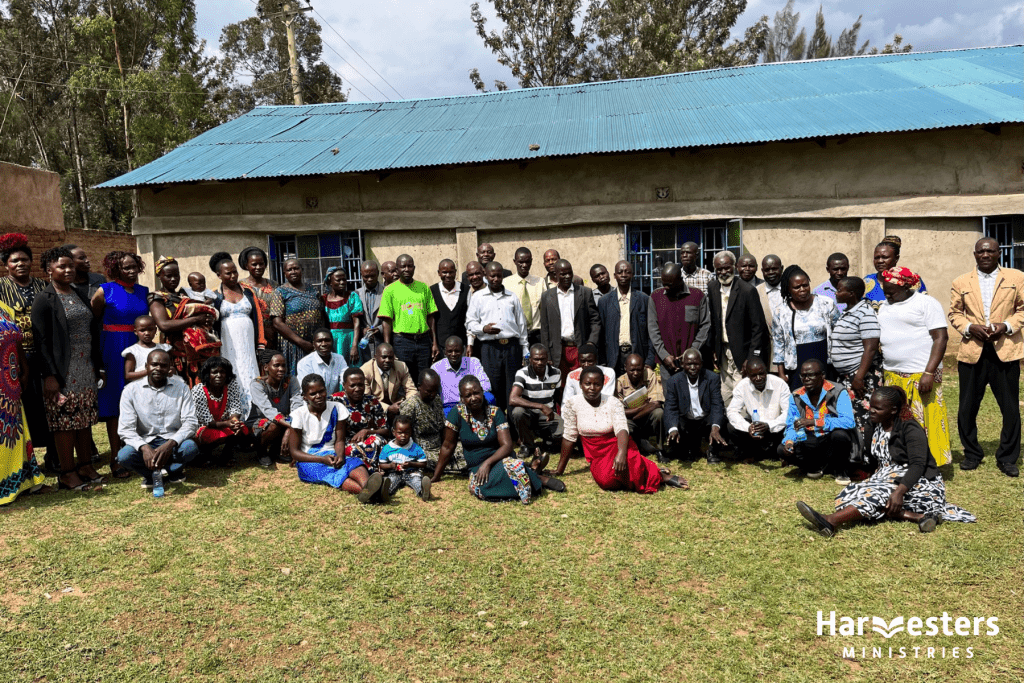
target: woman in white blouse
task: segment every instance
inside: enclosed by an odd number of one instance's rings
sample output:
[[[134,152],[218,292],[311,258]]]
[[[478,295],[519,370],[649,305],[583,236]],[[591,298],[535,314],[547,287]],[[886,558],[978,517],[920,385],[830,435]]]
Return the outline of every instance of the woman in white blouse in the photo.
[[[689,489],[687,482],[641,455],[629,434],[624,407],[620,401],[603,395],[604,373],[599,367],[592,365],[583,369],[579,378],[582,391],[563,404],[562,413],[564,424],[561,456],[555,475],[561,476],[568,462],[574,443],[581,438],[583,451],[595,481],[603,490],[630,490],[642,493],[655,493],[662,484],[678,488]]]
[[[808,275],[799,266],[791,265],[784,271],[781,284],[783,304],[774,310],[771,329],[773,349],[772,361],[776,366],[778,376],[788,383],[792,391],[802,386],[798,370],[806,360],[817,359],[830,371],[828,351],[832,327],[840,316],[833,299],[813,294]]]

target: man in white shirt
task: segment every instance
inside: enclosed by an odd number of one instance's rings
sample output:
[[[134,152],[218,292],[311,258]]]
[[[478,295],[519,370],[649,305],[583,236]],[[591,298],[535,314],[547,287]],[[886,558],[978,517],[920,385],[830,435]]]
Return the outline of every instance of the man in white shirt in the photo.
[[[485,268],[485,276],[488,282],[487,289],[475,295],[470,301],[466,319],[467,329],[475,338],[475,343],[480,349],[480,361],[490,381],[496,405],[506,411],[516,372],[523,366],[523,359],[528,356],[528,333],[522,306],[518,298],[503,286],[504,268],[496,261],[491,261]]]
[[[297,364],[296,378],[300,383],[306,375],[313,374],[319,375],[324,379],[327,395],[330,396],[341,391],[342,376],[348,365],[343,356],[333,352],[334,342],[333,334],[327,328],[320,328],[314,332],[313,341],[314,351],[301,359]]]
[[[700,457],[700,445],[704,435],[708,436],[707,464],[722,463],[717,450],[727,444],[721,434],[721,426],[724,422],[724,409],[721,394],[721,381],[717,374],[704,368],[701,355],[696,349],[688,349],[681,355],[683,372],[679,372],[664,381],[665,407],[665,424],[668,434],[668,448],[679,453],[683,459],[694,460]]]
[[[530,274],[532,263],[532,253],[527,247],[521,247],[515,252],[514,261],[516,272],[511,278],[506,278],[505,284],[519,299],[522,306],[527,326],[530,346],[540,342],[540,308],[541,296],[547,288],[546,281],[538,276]]]
[[[726,411],[729,423],[730,438],[736,447],[736,456],[746,463],[774,457],[782,440],[791,399],[791,393],[787,382],[769,372],[763,359],[755,356],[747,360],[745,377],[737,383]]]
[[[153,488],[153,473],[158,470],[166,470],[166,483],[185,483],[184,465],[193,460],[200,452],[194,438],[198,423],[191,391],[179,377],[170,376],[171,360],[167,351],[155,350],[149,353],[146,365],[147,377],[127,385],[121,394],[118,434],[124,443],[117,456],[119,464],[142,476],[144,488]]]
[[[597,365],[598,354],[596,345],[587,343],[579,348],[579,359],[580,367],[570,372],[564,387],[562,399],[563,405],[573,396],[581,393],[580,378],[583,368],[593,365]],[[605,375],[605,381],[601,391],[602,395],[610,397],[614,396],[616,385],[616,376],[613,369],[605,366],[598,366]]]

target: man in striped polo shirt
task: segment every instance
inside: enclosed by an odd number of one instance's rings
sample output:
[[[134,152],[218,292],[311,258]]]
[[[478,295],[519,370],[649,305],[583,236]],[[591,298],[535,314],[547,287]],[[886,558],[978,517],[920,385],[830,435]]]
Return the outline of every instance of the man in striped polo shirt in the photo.
[[[519,457],[524,460],[532,459],[532,467],[538,472],[544,469],[550,456],[541,450],[538,436],[544,436],[555,442],[557,447],[562,435],[563,423],[561,416],[554,412],[555,395],[561,381],[559,369],[549,366],[549,358],[546,346],[535,343],[530,349],[529,361],[526,366],[517,372],[509,398],[510,420],[516,429],[520,446]]]

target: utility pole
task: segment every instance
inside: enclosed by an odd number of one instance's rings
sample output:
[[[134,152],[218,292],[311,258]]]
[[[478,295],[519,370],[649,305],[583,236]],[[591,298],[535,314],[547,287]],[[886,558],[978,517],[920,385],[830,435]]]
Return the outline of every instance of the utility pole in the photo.
[[[278,4],[280,12],[264,16],[261,6],[257,6],[257,14],[264,19],[273,19],[281,16],[285,22],[289,57],[293,99],[295,105],[303,105],[299,75],[297,51],[294,30],[294,20],[300,13],[312,11],[310,0],[306,0],[308,7],[293,7],[292,2],[282,2]]]

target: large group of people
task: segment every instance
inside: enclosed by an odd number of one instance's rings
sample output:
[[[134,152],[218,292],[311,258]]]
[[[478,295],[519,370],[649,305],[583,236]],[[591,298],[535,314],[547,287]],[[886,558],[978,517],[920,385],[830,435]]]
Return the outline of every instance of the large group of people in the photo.
[[[357,289],[341,265],[328,268],[320,287],[306,281],[298,259],[285,259],[281,285],[266,277],[269,257],[258,247],[211,256],[208,269],[220,284],[208,290],[203,273],[190,273],[183,289],[178,261],[163,256],[153,265],[157,284],[152,292],[139,281],[147,266],[138,254],[116,251],[102,259],[106,278],[91,272],[89,257],[75,244],[48,249],[38,261],[48,281],[31,277],[33,255],[23,235],[0,237],[0,257],[9,273],[0,280],[0,348],[8,362],[0,388],[2,503],[45,487],[32,445],[44,446],[60,487],[86,492],[116,478],[139,477],[147,489],[183,482],[191,460],[231,463],[239,452],[253,452],[261,467],[289,463],[303,482],[326,484],[353,493],[363,503],[386,503],[404,486],[428,502],[432,484],[447,475],[468,475],[470,493],[483,500],[531,502],[544,490],[565,491],[561,477],[573,456],[580,453],[599,488],[647,493],[690,485],[667,467],[671,462],[778,459],[811,480],[830,474],[842,487],[834,514],[821,514],[801,501],[797,508],[819,533],[830,536],[843,522],[889,518],[916,522],[926,532],[942,521],[974,521],[971,513],[947,503],[940,467],[952,461],[941,374],[949,324],[963,337],[957,361],[961,385],[958,427],[967,472],[983,461],[975,424],[983,392],[991,385],[1004,420],[995,462],[1003,473],[1015,478],[1020,450],[1019,374],[1024,351],[1024,273],[999,266],[999,244],[986,237],[975,246],[976,268],[954,282],[948,316],[912,270],[899,266],[901,240],[889,236],[874,249],[875,274],[850,277],[848,256],[831,253],[820,285],[799,265],[722,250],[704,270],[695,243],[683,244],[678,261],[660,267],[661,286],[648,295],[637,288],[630,261],[590,267],[591,289],[555,249],[543,253],[544,277],[532,274],[533,254],[525,246],[514,251],[514,273],[495,260],[495,248],[483,243],[461,275],[452,259],[440,261],[432,287],[417,279],[413,257],[361,264]],[[110,474],[101,476],[91,427],[102,420],[111,446]]]

